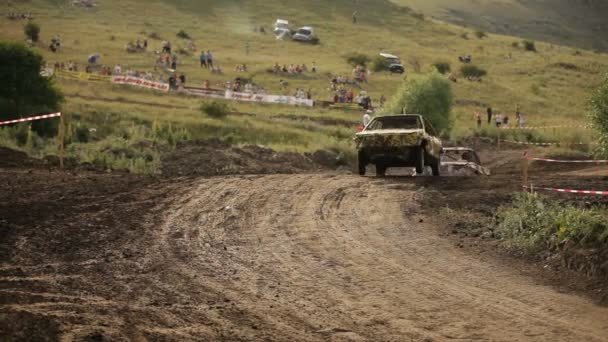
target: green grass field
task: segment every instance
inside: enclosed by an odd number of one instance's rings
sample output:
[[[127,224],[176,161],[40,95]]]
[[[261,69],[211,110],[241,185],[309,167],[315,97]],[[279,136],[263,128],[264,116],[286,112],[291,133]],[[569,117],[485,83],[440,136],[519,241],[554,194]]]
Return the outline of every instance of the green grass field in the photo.
[[[520,105],[529,125],[586,123],[586,102],[589,92],[608,69],[608,55],[566,47],[537,42],[538,54],[512,46],[519,38],[497,35],[477,39],[472,30],[432,20],[425,20],[410,10],[386,1],[358,0],[359,23],[351,23],[352,1],[342,0],[329,1],[313,0],[288,6],[277,0],[260,1],[104,0],[94,9],[72,7],[67,1],[33,0],[25,4],[5,0],[7,12],[33,12],[42,29],[40,42],[37,48],[50,63],[73,60],[84,66],[88,54],[102,53],[101,63],[112,66],[118,63],[141,71],[153,70],[156,57],[153,51],[161,49],[161,40],[148,38],[150,46],[146,53],[126,53],[125,44],[155,34],[172,41],[174,49],[187,46],[187,41],[176,37],[178,31],[183,30],[190,34],[198,49],[213,50],[216,64],[222,65],[224,75],[214,75],[198,66],[198,54],[179,56],[178,71],[187,74],[189,85],[201,85],[206,79],[213,85],[241,76],[249,77],[272,93],[280,93],[279,77],[265,71],[275,63],[286,64],[317,63],[319,72],[288,78],[290,94],[296,88],[310,89],[315,99],[328,100],[333,94],[328,90],[331,74],[350,76],[352,67],[345,62],[344,55],[357,51],[373,56],[380,52],[389,52],[401,56],[409,74],[430,72],[435,61],[448,61],[456,75],[460,67],[457,56],[471,53],[475,65],[486,69],[488,74],[481,83],[460,79],[452,85],[456,99],[453,115],[455,122],[452,138],[464,137],[475,133],[474,112],[485,110],[486,104],[514,119],[515,106]],[[222,120],[208,118],[198,110],[204,99],[115,86],[110,84],[60,80],[58,84],[67,96],[65,110],[74,127],[79,125],[98,129],[89,143],[69,146],[67,153],[89,162],[107,151],[105,144],[116,144],[116,137],[129,137],[127,144],[135,145],[138,139],[152,139],[154,125],[166,127],[187,139],[224,138],[239,144],[251,143],[262,144],[276,149],[302,152],[325,148],[349,151],[353,129],[360,120],[362,112],[272,105],[258,105],[230,102],[233,111],[256,116],[231,115]],[[294,26],[314,25],[321,42],[318,46],[276,40],[272,34],[254,33],[253,26],[265,26],[268,32],[276,18],[289,19]],[[389,98],[404,79],[403,75],[371,74],[370,81],[353,91],[366,90],[376,101],[382,94]],[[533,140],[550,140],[589,141],[595,138],[590,131],[540,132]],[[0,40],[24,41],[23,22],[1,18],[0,23]],[[321,125],[315,122],[285,119],[284,115],[345,120],[353,123],[351,128],[340,125]],[[38,143],[25,149],[37,155],[53,152],[56,145]],[[55,55],[45,48],[55,34],[61,35],[63,47]],[[234,65],[246,62],[250,71],[245,74],[236,73]],[[159,160],[156,154],[151,162],[143,170],[154,169]],[[117,121],[105,120],[110,114],[122,118]],[[250,44],[251,54],[245,55],[245,44]],[[122,134],[128,130],[138,130],[138,134]],[[10,144],[5,133],[1,143]],[[143,168],[129,167],[136,172]]]

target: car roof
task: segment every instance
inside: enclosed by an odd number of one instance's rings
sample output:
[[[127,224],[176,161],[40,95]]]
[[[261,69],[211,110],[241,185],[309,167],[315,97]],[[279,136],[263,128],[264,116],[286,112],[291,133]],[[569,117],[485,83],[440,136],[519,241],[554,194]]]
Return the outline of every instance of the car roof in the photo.
[[[398,117],[409,116],[413,116],[422,117],[422,115],[418,114],[389,114],[387,115],[381,115],[377,116],[377,118],[390,117]]]
[[[278,24],[288,24],[289,22],[287,20],[281,19],[277,19],[276,22]]]
[[[307,30],[311,31],[314,29],[310,26],[302,26],[304,27],[300,27],[299,30]]]
[[[380,57],[381,56],[385,58],[395,59],[399,59],[399,57],[391,54],[385,53],[380,53]]]

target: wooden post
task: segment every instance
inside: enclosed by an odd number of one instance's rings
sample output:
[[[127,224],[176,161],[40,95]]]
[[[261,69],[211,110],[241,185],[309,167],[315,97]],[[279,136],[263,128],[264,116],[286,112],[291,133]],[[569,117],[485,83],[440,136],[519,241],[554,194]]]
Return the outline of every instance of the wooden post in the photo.
[[[529,166],[528,151],[526,151],[522,159],[522,177],[523,187],[526,191],[530,190],[528,188],[528,172]]]
[[[498,128],[497,141],[497,150],[500,150],[501,146],[501,133],[500,128]]]
[[[65,129],[64,122],[63,113],[61,113],[60,118],[59,135],[60,143],[59,147],[60,151],[60,157],[59,155],[60,163],[60,169],[64,169],[64,143]]]

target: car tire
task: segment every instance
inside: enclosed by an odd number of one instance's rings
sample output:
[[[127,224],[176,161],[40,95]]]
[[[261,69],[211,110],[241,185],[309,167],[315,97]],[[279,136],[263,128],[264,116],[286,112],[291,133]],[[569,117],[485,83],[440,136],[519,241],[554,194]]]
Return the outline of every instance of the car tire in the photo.
[[[435,176],[440,176],[440,160],[437,158],[432,158],[432,162],[431,166],[432,170],[432,175]]]
[[[417,147],[415,152],[416,154],[415,166],[416,172],[417,174],[421,174],[424,172],[425,164],[425,156],[426,152],[425,151],[424,146],[421,146]]]
[[[386,174],[387,167],[385,165],[381,164],[377,164],[376,167],[376,176],[380,177],[384,177]]]
[[[366,173],[367,162],[365,156],[362,152],[359,152],[358,155],[358,172],[360,176],[364,176]]]

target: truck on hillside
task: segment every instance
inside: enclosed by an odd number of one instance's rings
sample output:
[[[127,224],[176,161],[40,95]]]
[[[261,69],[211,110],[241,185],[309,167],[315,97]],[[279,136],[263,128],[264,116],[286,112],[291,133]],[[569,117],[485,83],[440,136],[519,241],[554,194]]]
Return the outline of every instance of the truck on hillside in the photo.
[[[367,166],[371,164],[375,165],[377,176],[384,176],[389,167],[415,167],[417,174],[422,174],[427,166],[431,167],[433,176],[439,176],[441,160],[442,144],[431,124],[424,116],[416,114],[380,116],[371,120],[369,124],[360,132],[356,134],[355,141],[358,153],[358,171],[360,175],[365,175]]]

